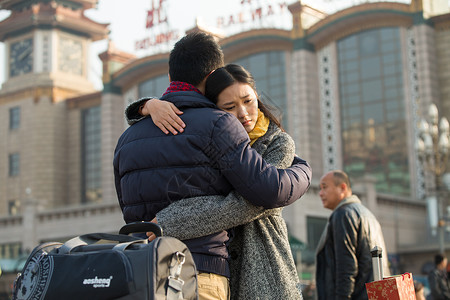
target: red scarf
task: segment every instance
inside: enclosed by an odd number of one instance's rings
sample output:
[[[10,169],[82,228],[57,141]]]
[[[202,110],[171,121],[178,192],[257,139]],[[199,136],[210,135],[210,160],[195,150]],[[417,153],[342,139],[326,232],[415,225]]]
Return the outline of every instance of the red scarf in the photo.
[[[200,90],[199,90],[194,86],[188,83],[183,82],[179,81],[172,81],[169,86],[166,90],[163,96],[167,94],[172,92],[187,91],[194,91],[202,95],[203,95]]]

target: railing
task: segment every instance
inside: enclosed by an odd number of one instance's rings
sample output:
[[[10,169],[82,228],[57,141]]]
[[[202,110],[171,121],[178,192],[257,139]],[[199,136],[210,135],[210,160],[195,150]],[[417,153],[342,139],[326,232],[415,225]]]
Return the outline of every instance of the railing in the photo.
[[[81,205],[40,211],[32,204],[26,204],[22,214],[16,216],[0,217],[0,245],[18,243],[22,243],[22,250],[29,251],[41,242],[53,240],[63,241],[67,239],[84,233],[95,232],[117,232],[124,223],[120,207],[115,203],[95,204]]]

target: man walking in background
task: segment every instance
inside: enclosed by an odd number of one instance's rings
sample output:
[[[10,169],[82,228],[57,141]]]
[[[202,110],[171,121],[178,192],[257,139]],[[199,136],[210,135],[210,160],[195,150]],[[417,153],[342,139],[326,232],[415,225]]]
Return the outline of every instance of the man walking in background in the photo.
[[[320,180],[320,197],[324,207],[333,211],[329,219],[318,245],[316,253],[316,280],[318,300],[349,299],[368,299],[365,283],[373,281],[373,275],[372,260],[370,251],[375,245],[383,248],[383,271],[388,274],[387,253],[381,227],[374,215],[363,205],[358,197],[352,194],[350,180],[345,172],[338,170],[327,172]]]
[[[446,269],[448,260],[443,254],[436,254],[435,257],[435,268],[428,275],[428,279],[432,297],[433,300],[446,300],[450,299],[450,291],[448,282],[447,273]]]

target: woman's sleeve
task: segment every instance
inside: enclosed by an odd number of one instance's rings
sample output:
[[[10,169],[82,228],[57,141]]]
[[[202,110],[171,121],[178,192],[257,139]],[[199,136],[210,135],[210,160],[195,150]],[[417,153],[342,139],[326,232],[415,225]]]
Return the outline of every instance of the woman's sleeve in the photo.
[[[126,107],[125,112],[125,117],[127,122],[130,126],[138,122],[146,117],[139,114],[139,108],[152,98],[153,97],[145,97],[147,98],[142,98],[131,103]]]
[[[212,131],[209,155],[214,161],[222,176],[227,179],[234,189],[252,204],[269,208],[274,208],[287,206],[303,196],[307,191],[311,183],[312,170],[307,162],[297,157],[295,157],[292,167],[280,169],[266,162],[260,154],[256,152],[254,148],[250,147],[248,135],[244,130],[242,133],[242,124],[233,116],[229,114],[225,114],[218,118]]]
[[[251,204],[234,191],[226,196],[209,196],[189,198],[180,200],[173,203],[164,209],[157,213],[157,222],[162,226],[165,235],[172,236],[182,240],[194,238],[210,234],[238,226],[278,212],[278,209],[265,209],[259,206],[258,207]],[[291,165],[294,155],[295,148],[294,143],[288,135],[283,133],[277,136],[267,148],[263,156],[267,162],[279,168],[285,168]]]
[[[158,224],[163,228],[164,235],[175,237],[181,240],[189,239],[207,235],[241,225],[252,221],[262,216],[268,212],[261,207],[257,207],[252,205],[234,192],[229,193],[226,197],[221,195],[188,198],[177,201],[171,204],[167,207],[156,214]]]

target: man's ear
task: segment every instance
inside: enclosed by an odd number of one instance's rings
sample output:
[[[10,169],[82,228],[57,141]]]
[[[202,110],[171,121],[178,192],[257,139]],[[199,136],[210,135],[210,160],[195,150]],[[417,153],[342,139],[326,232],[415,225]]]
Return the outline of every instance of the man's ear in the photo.
[[[204,96],[205,92],[206,81],[207,77],[206,77],[199,83],[201,84],[196,85],[196,88],[198,88]]]

